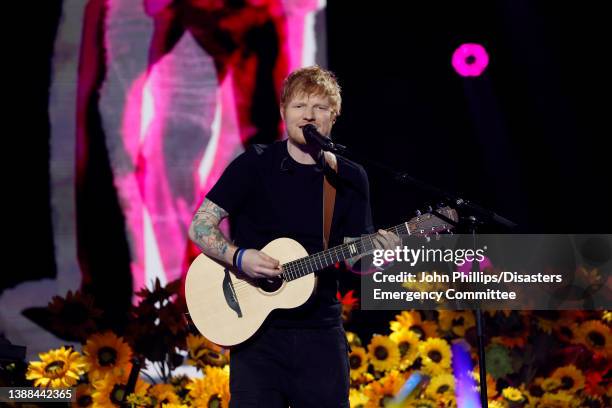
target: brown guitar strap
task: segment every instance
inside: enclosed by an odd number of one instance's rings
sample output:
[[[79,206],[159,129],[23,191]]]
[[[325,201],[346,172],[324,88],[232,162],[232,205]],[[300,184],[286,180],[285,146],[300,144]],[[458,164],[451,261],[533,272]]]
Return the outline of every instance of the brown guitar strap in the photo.
[[[324,250],[327,250],[329,245],[329,240],[334,208],[336,193],[336,188],[329,182],[328,177],[324,171],[323,194],[323,242]],[[334,173],[337,173],[337,160],[334,154],[329,152],[324,152],[325,160],[328,166],[332,169]]]

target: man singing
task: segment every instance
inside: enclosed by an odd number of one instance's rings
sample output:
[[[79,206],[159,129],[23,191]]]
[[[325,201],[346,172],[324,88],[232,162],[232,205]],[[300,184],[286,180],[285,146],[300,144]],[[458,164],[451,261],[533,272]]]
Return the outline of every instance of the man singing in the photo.
[[[316,66],[296,70],[285,79],[282,90],[280,112],[286,127],[288,139],[268,146],[256,145],[250,147],[229,165],[217,183],[209,192],[194,217],[190,230],[190,237],[205,254],[235,267],[238,254],[240,259],[240,271],[251,278],[271,278],[283,273],[279,261],[258,250],[274,239],[285,237],[295,239],[311,254],[324,250],[323,227],[323,205],[324,177],[336,190],[329,244],[334,246],[373,232],[367,175],[361,166],[342,157],[323,152],[306,141],[301,128],[312,123],[321,135],[328,137],[341,109],[340,87],[332,73]],[[260,330],[250,339],[232,349],[230,361],[230,407],[293,407],[348,407],[349,376],[348,349],[341,318],[341,306],[336,298],[338,283],[337,269],[316,272],[318,281],[313,295],[301,307],[273,311]],[[377,248],[394,249],[399,243],[398,236],[380,229],[375,239]],[[230,216],[233,243],[224,237],[219,228],[220,220]],[[348,262],[351,268],[357,259]]]

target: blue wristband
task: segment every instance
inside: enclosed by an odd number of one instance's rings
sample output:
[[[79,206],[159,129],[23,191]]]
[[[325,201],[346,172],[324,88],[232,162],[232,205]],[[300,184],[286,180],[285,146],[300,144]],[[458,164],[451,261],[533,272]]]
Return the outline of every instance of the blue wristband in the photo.
[[[239,251],[236,264],[237,267],[240,272],[243,272],[242,267],[241,268],[242,257],[244,253],[245,249],[240,248]]]

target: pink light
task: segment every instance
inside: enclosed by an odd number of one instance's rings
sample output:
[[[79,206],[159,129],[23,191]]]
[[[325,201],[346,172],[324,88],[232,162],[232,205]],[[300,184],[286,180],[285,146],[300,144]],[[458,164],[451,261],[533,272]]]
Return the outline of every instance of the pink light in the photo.
[[[453,54],[452,59],[452,64],[458,74],[465,77],[475,77],[481,75],[488,65],[489,61],[489,57],[485,49],[482,45],[474,43],[466,43],[457,48]]]
[[[483,271],[488,268],[493,268],[494,266],[492,262],[489,257],[485,256],[483,260],[479,262],[480,266],[480,270]],[[472,262],[465,262],[462,266],[458,266],[456,270],[463,273],[464,274],[470,274],[468,273],[472,271],[472,266],[473,268]]]

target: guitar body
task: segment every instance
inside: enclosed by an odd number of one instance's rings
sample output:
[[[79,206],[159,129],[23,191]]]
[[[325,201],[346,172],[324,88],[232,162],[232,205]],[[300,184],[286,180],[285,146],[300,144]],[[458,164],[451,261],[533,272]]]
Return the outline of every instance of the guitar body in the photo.
[[[315,287],[315,274],[309,274],[288,282],[278,278],[270,281],[245,279],[219,262],[201,253],[189,267],[185,285],[185,293],[187,305],[192,321],[204,337],[221,346],[232,346],[245,341],[257,331],[272,310],[298,307],[307,301]],[[270,242],[261,251],[278,260],[283,264],[308,256],[307,252],[297,241],[287,238],[280,238]]]
[[[221,263],[202,254],[197,257],[189,268],[185,285],[185,296],[191,318],[198,330],[211,341],[222,346],[230,346],[238,344],[248,339],[259,329],[269,313],[275,309],[288,309],[297,307],[305,303],[314,291],[316,281],[314,272],[339,262],[374,251],[373,233],[358,240],[346,243],[309,256],[307,252],[297,241],[287,238],[280,238],[270,242],[261,251],[278,260],[283,267],[283,278],[279,277],[272,279],[252,279],[227,268]],[[388,230],[396,235],[411,234],[426,235],[449,230],[450,226],[432,214],[423,214]],[[453,222],[457,221],[457,213],[452,209],[445,207],[436,214]]]

